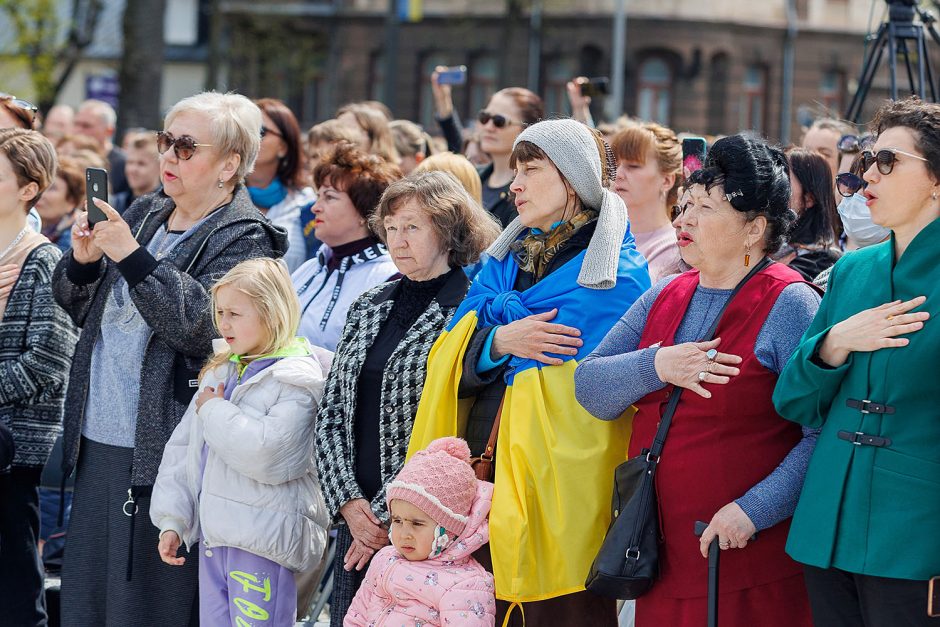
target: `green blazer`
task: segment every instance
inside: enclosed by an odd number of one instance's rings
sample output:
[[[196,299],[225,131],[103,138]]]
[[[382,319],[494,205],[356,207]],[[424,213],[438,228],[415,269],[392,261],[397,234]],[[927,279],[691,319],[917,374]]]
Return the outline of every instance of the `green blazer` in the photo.
[[[888,241],[844,256],[833,268],[828,289],[814,320],[778,380],[773,399],[780,415],[805,426],[821,428],[788,537],[787,552],[797,561],[823,568],[833,567],[860,574],[922,581],[940,573],[940,346],[940,218],[922,229],[897,263],[894,259],[894,235]],[[897,299],[906,300],[922,295],[928,297],[922,308],[932,315],[921,330],[909,335],[909,346],[853,353],[842,367],[829,369],[813,358],[831,326],[859,312]],[[864,412],[846,405],[852,399],[890,405],[894,413]],[[857,444],[839,437],[839,431],[891,439],[881,445]]]

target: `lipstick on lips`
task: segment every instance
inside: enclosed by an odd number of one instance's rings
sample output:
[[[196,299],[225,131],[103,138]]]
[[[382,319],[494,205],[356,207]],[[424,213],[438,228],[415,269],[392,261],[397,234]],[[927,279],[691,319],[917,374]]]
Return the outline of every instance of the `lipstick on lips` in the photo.
[[[690,234],[684,231],[681,231],[678,236],[677,239],[678,246],[685,247],[694,242],[694,241]]]

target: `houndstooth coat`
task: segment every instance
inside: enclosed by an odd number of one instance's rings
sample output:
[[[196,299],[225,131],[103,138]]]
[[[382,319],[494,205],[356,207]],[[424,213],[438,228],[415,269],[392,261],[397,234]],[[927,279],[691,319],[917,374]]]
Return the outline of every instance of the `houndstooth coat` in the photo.
[[[353,434],[359,376],[366,357],[393,305],[392,297],[398,280],[377,286],[361,296],[351,306],[327,381],[317,418],[316,439],[316,460],[323,493],[328,510],[335,521],[341,506],[351,500],[364,497],[355,479],[355,446]],[[390,482],[403,466],[410,436],[425,378],[427,358],[432,346],[449,321],[467,292],[469,281],[463,272],[455,272],[441,289],[426,311],[421,314],[390,357],[382,380],[380,430],[381,453],[380,466],[383,484]],[[371,509],[381,521],[388,519],[384,486],[371,502]]]

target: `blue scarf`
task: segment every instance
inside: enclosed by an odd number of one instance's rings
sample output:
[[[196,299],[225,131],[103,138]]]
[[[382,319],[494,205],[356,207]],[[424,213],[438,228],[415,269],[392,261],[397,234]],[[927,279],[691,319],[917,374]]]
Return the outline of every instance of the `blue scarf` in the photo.
[[[258,207],[264,209],[268,209],[284,200],[287,195],[287,190],[279,178],[275,177],[267,187],[258,187],[248,186],[247,188],[253,203]]]

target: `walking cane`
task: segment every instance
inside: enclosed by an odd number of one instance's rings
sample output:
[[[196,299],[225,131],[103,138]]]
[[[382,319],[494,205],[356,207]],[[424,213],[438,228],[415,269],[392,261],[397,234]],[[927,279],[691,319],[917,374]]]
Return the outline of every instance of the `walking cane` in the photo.
[[[708,554],[708,598],[707,602],[708,610],[708,627],[717,627],[718,621],[718,590],[720,549],[718,545],[718,538],[716,534],[709,545]],[[701,537],[708,525],[707,523],[700,521],[696,521],[694,531],[696,536]]]

